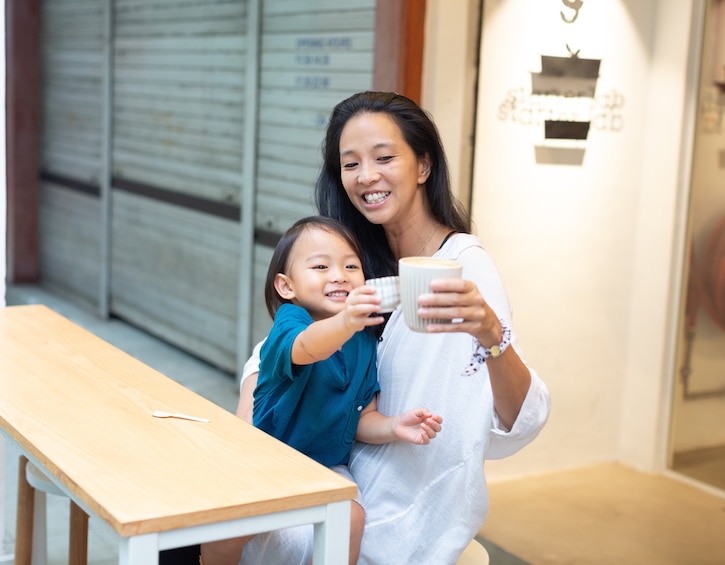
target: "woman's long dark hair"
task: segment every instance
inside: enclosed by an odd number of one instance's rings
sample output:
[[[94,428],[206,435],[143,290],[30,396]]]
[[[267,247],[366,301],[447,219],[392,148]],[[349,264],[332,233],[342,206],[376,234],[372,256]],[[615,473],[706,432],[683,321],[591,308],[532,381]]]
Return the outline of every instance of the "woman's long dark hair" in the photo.
[[[451,192],[447,162],[438,131],[430,116],[414,102],[405,96],[389,92],[367,92],[355,94],[339,103],[332,111],[323,146],[323,165],[317,181],[315,192],[316,203],[320,214],[334,218],[349,227],[358,240],[363,251],[363,264],[369,277],[379,277],[397,274],[397,260],[390,248],[382,225],[372,224],[355,208],[345,192],[341,179],[340,146],[341,133],[350,118],[363,113],[383,113],[389,115],[399,127],[403,137],[418,158],[428,155],[430,160],[430,174],[426,183],[426,192],[431,211],[436,220],[453,231],[470,232],[470,219],[459,202]]]

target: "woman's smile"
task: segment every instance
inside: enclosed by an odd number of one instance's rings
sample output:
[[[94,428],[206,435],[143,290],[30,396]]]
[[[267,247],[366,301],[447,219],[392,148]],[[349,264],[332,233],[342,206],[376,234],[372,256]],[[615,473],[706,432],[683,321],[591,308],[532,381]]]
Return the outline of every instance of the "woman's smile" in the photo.
[[[390,195],[390,191],[377,191],[363,194],[363,198],[367,204],[372,205],[380,204],[386,200]]]

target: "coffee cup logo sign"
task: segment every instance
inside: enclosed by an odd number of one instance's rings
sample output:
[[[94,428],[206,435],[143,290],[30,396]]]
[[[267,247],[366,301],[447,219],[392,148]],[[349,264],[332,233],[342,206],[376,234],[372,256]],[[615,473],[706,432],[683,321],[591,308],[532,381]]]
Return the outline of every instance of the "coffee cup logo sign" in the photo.
[[[497,116],[500,121],[509,121],[525,126],[544,126],[546,120],[577,121],[590,121],[592,131],[604,131],[617,132],[622,131],[624,125],[622,112],[626,99],[621,92],[613,88],[587,99],[566,94],[534,94],[524,87],[508,89],[505,99],[499,104]]]
[[[620,132],[624,126],[622,110],[625,102],[624,94],[613,88],[603,93],[596,90],[602,60],[580,56],[582,50],[565,44],[568,56],[541,55],[541,72],[531,72],[531,89],[522,87],[510,89],[498,109],[498,119],[538,128],[543,135],[540,143],[534,144],[537,163],[549,164],[582,165],[585,152],[585,143],[592,131]],[[565,24],[575,24],[583,8],[584,0],[562,0],[563,8],[558,12]]]
[[[573,0],[575,1],[562,0],[563,4],[568,8],[574,12],[567,14],[563,11],[560,12],[561,17],[564,22],[569,23],[574,23],[579,15],[579,11],[583,5],[583,0]]]

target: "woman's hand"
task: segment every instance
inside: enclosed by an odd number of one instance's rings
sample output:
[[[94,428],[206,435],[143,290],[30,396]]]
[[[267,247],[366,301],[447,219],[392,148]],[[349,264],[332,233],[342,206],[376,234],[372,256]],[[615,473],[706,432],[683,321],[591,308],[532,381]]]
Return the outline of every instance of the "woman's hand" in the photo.
[[[424,294],[419,297],[419,315],[423,318],[432,318],[449,319],[453,322],[442,324],[429,324],[427,330],[431,333],[458,332],[466,332],[477,338],[481,344],[487,347],[500,343],[502,336],[502,331],[498,316],[487,303],[473,282],[462,279],[437,279],[431,282],[432,293]]]
[[[500,343],[503,337],[503,330],[499,318],[485,300],[473,282],[461,279],[438,279],[431,282],[432,293],[419,296],[419,315],[424,318],[434,318],[451,319],[452,323],[442,324],[430,324],[426,327],[429,333],[466,332],[475,337],[482,346],[489,348]],[[494,406],[502,425],[510,430],[514,424],[529,389],[531,378],[530,372],[513,347],[508,347],[504,353],[498,357],[485,359],[494,398]]]

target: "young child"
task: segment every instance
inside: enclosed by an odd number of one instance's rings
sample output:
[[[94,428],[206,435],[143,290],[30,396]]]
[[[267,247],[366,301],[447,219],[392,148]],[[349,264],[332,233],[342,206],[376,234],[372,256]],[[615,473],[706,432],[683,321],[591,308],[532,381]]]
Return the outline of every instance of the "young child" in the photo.
[[[351,232],[343,225],[333,219],[315,216],[299,220],[283,236],[275,249],[266,278],[265,297],[268,310],[275,322],[261,350],[261,362],[257,387],[254,394],[254,425],[352,480],[347,465],[353,440],[377,444],[401,440],[425,446],[440,431],[442,418],[422,408],[414,409],[397,416],[387,417],[376,411],[376,396],[379,389],[376,370],[377,339],[371,328],[384,322],[383,316],[370,316],[380,311],[380,301],[372,287],[365,286],[359,247]],[[358,496],[351,506],[350,564],[357,562],[364,525],[364,511]],[[222,561],[211,561],[211,555],[203,551],[204,565],[221,565]]]

